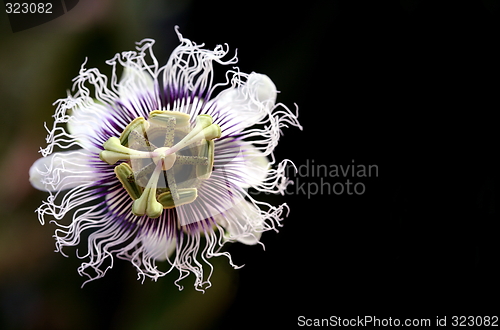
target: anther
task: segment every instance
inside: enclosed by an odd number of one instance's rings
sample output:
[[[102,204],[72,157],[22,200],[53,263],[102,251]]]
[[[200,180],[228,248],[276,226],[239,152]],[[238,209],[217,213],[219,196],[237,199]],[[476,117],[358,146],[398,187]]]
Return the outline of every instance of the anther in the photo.
[[[139,117],[135,119],[124,129],[124,130],[120,136],[119,141],[120,139],[120,143],[124,146],[128,145],[129,136],[132,132],[136,132],[143,136],[148,128],[149,128],[149,124],[143,117]]]
[[[191,116],[188,114],[175,111],[170,111],[156,110],[149,113],[149,119],[150,123],[155,124],[161,126],[167,126],[173,117],[175,120],[175,126],[179,128],[181,127],[188,126]]]
[[[126,163],[122,163],[117,166],[114,169],[116,176],[122,184],[124,188],[133,200],[139,199],[142,193],[142,188],[136,183],[134,173],[131,167]]]
[[[179,198],[175,201],[170,191],[168,191],[163,193],[158,196],[158,200],[163,206],[163,208],[168,209],[193,202],[197,197],[197,188],[184,188],[182,189],[178,189]]]
[[[119,138],[111,137],[103,145],[104,151],[101,151],[99,155],[100,159],[111,165],[115,164],[119,160],[125,160],[143,158],[150,158],[153,156],[150,152],[140,151],[128,148],[122,145]]]

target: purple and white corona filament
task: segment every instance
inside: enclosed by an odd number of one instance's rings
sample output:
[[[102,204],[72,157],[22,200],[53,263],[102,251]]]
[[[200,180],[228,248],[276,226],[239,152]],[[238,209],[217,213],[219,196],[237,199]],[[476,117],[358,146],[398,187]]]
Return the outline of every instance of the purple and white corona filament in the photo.
[[[226,72],[226,82],[213,83],[213,64],[232,65],[237,62],[236,56],[224,60],[228,52],[228,45],[209,50],[183,37],[176,28],[180,43],[164,66],[159,66],[152,49],[155,40],[145,39],[138,43],[135,51],[122,52],[106,62],[113,69],[110,79],[94,68],[86,69],[84,63],[67,98],[58,100],[52,129],[48,129],[47,147],[41,150],[42,156],[30,168],[30,181],[35,188],[49,192],[49,196],[36,211],[43,225],[46,218],[54,219],[56,250],[62,253],[65,246],[87,245],[76,254],[84,261],[77,271],[91,280],[102,277],[112,265],[115,257],[129,261],[136,267],[140,280],[149,277],[155,280],[173,270],[179,271],[179,281],[192,273],[195,277],[195,288],[204,289],[210,286],[211,265],[209,259],[216,256],[226,256],[233,267],[230,254],[220,249],[225,243],[237,241],[247,244],[260,244],[261,233],[278,227],[288,211],[287,204],[275,206],[256,200],[246,191],[249,187],[265,193],[283,193],[290,182],[285,175],[286,160],[276,163],[272,154],[284,127],[293,126],[301,128],[296,115],[283,105],[275,103],[277,93],[275,85],[267,76],[255,73],[245,74],[234,68]],[[88,242],[81,242],[81,232],[88,232]],[[204,274],[203,265],[207,265],[210,273]],[[62,218],[71,220],[67,225]]]

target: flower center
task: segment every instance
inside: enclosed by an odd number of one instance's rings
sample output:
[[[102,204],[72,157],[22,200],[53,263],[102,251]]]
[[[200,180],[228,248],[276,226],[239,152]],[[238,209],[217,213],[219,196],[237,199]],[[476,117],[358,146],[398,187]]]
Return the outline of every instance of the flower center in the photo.
[[[167,209],[193,202],[197,197],[197,188],[202,182],[210,177],[214,161],[214,139],[221,137],[221,130],[219,125],[213,123],[212,117],[208,115],[197,115],[195,126],[191,128],[190,122],[191,116],[187,114],[175,111],[165,111],[155,110],[150,113],[148,121],[141,117],[134,119],[124,130],[119,138],[111,137],[103,145],[104,150],[100,152],[100,159],[108,164],[113,165],[121,161],[114,169],[116,176],[134,202],[132,208],[132,213],[138,216],[146,215],[151,218],[158,218],[162,213],[163,209]]]

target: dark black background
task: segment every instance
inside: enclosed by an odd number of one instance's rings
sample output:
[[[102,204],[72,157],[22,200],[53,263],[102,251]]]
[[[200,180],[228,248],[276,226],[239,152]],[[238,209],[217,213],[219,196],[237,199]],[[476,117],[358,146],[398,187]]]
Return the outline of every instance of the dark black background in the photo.
[[[499,10],[497,1],[392,1],[314,1],[273,4],[267,1],[256,1],[240,6],[230,1],[222,2],[215,8],[209,2],[197,1],[184,31],[193,39],[215,44],[222,40],[239,49],[240,68],[244,71],[259,70],[271,76],[280,90],[279,100],[292,107],[294,102],[298,103],[303,131],[288,129],[276,153],[279,159],[290,157],[298,166],[314,159],[316,164],[350,164],[353,158],[357,164],[378,164],[379,177],[362,180],[367,188],[363,196],[345,195],[286,196],[291,212],[279,234],[265,234],[266,253],[237,246],[230,248],[247,266],[243,268],[237,298],[219,327],[228,329],[237,324],[250,328],[262,326],[295,326],[299,315],[314,317],[365,315],[478,315],[492,313],[499,306],[498,239],[498,120],[494,114],[498,111],[499,41]],[[222,8],[227,10],[223,18],[215,12]],[[309,178],[310,182],[319,183],[319,178]]]

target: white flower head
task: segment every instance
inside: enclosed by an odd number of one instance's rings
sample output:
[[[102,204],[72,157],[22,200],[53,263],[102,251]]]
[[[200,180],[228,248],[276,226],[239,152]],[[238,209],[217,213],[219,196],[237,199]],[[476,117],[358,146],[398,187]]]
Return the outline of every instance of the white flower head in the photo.
[[[208,50],[183,37],[176,29],[180,42],[165,66],[159,66],[152,49],[155,40],[145,39],[138,43],[135,51],[122,52],[106,62],[112,69],[111,80],[94,68],[86,69],[84,63],[67,98],[58,100],[52,129],[48,129],[47,147],[40,150],[44,157],[37,160],[30,169],[30,181],[35,188],[49,192],[49,196],[37,210],[41,224],[49,216],[58,227],[55,232],[57,251],[80,244],[82,232],[88,232],[86,253],[77,256],[84,260],[77,271],[91,280],[102,277],[112,265],[115,257],[128,260],[137,268],[139,279],[149,277],[155,280],[176,269],[181,280],[193,272],[195,276],[195,288],[202,290],[210,286],[210,274],[203,273],[203,263],[211,269],[210,258],[225,255],[234,268],[230,254],[220,250],[226,242],[259,243],[262,232],[280,227],[288,205],[275,206],[254,199],[247,189],[251,188],[264,193],[283,193],[289,181],[284,170],[288,160],[275,164],[273,153],[283,128],[291,125],[301,128],[296,115],[282,104],[276,104],[276,87],[269,77],[258,73],[244,74],[236,68],[226,71],[226,82],[213,83],[213,64],[230,65],[237,63],[236,56],[223,61],[228,52],[227,45]],[[63,224],[63,218],[71,218],[70,224]]]

